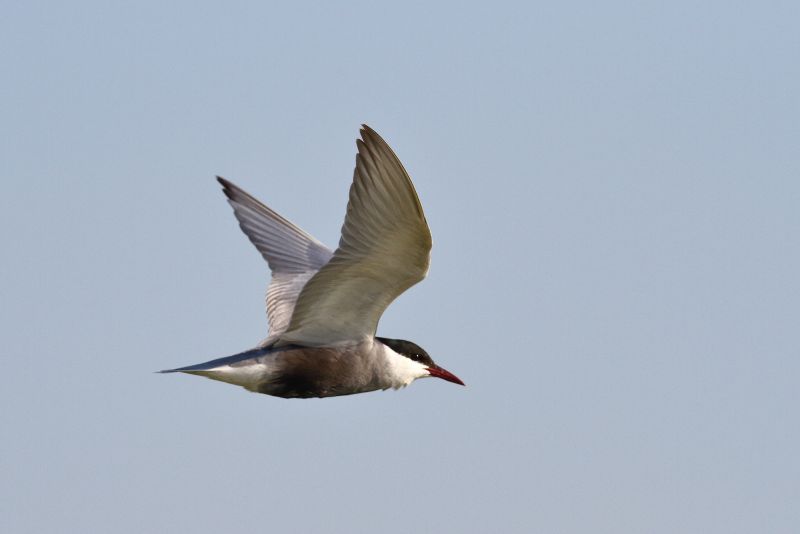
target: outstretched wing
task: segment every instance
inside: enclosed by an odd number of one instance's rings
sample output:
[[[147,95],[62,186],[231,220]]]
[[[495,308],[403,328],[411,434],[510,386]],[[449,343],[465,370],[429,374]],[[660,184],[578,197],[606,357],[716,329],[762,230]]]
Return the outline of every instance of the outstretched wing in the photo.
[[[217,177],[243,231],[268,263],[273,275],[267,290],[266,305],[269,323],[269,336],[273,337],[285,331],[289,324],[297,298],[303,287],[316,272],[329,261],[333,254],[331,250],[304,231],[263,204],[236,185],[221,177]]]
[[[422,207],[409,177],[399,160],[383,139],[365,124],[361,132],[362,139],[357,141],[358,150],[355,172],[340,243],[332,258],[303,287],[297,300],[289,326],[280,337],[279,343],[294,343],[308,345],[323,345],[356,340],[375,334],[380,317],[391,302],[407,289],[424,278],[428,270],[432,240]]]

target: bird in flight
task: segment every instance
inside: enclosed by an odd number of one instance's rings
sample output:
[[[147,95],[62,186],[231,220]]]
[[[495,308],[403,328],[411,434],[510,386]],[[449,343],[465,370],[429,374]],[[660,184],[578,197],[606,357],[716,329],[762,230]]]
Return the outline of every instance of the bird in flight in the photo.
[[[338,249],[332,251],[313,237],[226,179],[218,177],[241,228],[269,265],[272,275],[267,291],[266,304],[269,326],[268,337],[252,350],[199,364],[162,371],[166,373],[179,372],[202,376],[240,386],[254,392],[285,398],[329,397],[404,387],[417,379],[432,376],[463,385],[461,379],[434,363],[427,352],[413,342],[376,336],[378,321],[388,305],[407,289],[424,279],[429,269],[432,240],[422,207],[410,178],[397,157],[385,141],[370,127],[363,125],[357,145],[356,167]]]

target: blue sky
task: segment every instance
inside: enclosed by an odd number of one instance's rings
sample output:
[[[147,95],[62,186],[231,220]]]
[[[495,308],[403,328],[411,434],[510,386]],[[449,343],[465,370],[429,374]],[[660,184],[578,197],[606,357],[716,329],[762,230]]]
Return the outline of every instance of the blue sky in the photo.
[[[4,193],[0,198],[2,356],[6,379],[0,391],[0,530],[7,532],[409,532],[794,532],[799,522],[800,473],[797,392],[800,303],[800,159],[797,152],[800,118],[800,10],[794,2],[422,3],[169,3],[43,2],[9,4],[0,23],[0,122]],[[435,239],[430,276],[391,305],[378,333],[415,341],[469,385],[465,389],[437,380],[419,381],[406,390],[322,400],[285,401],[195,377],[155,375],[152,371],[224,356],[249,348],[265,336],[266,265],[237,227],[213,175],[225,175],[330,246],[338,241],[361,122],[372,125],[393,147],[413,177]]]

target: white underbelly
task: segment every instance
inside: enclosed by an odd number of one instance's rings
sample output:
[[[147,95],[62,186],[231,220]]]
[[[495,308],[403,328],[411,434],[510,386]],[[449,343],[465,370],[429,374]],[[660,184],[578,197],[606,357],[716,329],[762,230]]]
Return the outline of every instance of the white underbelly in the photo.
[[[270,371],[270,367],[262,363],[253,363],[255,364],[235,366],[225,365],[207,370],[197,371],[191,371],[190,374],[195,374],[201,376],[251,389],[264,382]]]

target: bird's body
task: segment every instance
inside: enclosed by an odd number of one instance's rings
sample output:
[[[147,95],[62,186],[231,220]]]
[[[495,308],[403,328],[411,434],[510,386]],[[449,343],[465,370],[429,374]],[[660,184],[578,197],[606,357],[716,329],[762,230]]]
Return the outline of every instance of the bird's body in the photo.
[[[308,234],[227,180],[218,178],[243,230],[269,264],[273,275],[267,291],[267,310],[270,326],[268,337],[257,347],[239,354],[195,365],[164,371],[194,374],[241,386],[251,391],[286,398],[325,397],[404,387],[418,378],[435,376],[463,385],[458,378],[435,364],[425,351],[414,343],[375,336],[377,324],[385,308],[406,289],[424,278],[428,270],[431,239],[422,208],[410,179],[397,158],[380,136],[364,125],[346,216],[339,247],[333,252]]]
[[[397,353],[380,341],[366,339],[360,342],[332,347],[307,347],[291,345],[275,348],[257,348],[241,354],[175,370],[198,375],[241,386],[251,391],[286,398],[326,397],[405,387],[415,379],[427,375],[424,366]]]

